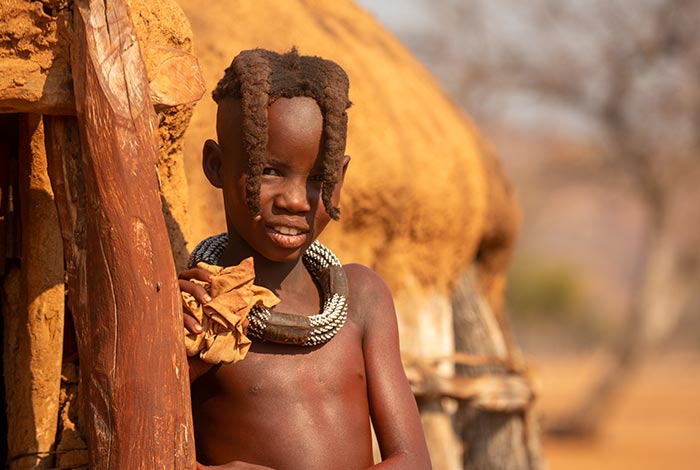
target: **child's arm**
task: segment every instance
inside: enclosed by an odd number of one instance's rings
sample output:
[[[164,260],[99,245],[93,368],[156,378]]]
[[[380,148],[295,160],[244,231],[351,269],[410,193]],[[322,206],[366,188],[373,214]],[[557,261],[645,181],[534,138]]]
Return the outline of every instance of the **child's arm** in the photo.
[[[349,265],[344,267],[348,277],[350,292],[349,302],[360,314],[360,320],[364,325],[363,349],[367,380],[368,396],[371,416],[377,437],[383,461],[372,468],[399,469],[431,469],[431,463],[416,404],[402,365],[399,349],[398,328],[392,296],[387,286],[379,276],[368,268],[358,265]]]

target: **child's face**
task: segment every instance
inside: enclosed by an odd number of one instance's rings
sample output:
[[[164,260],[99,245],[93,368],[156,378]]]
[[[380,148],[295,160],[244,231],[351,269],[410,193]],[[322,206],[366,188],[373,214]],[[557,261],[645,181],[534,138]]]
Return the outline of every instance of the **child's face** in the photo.
[[[247,158],[243,148],[242,138],[240,101],[226,100],[220,104],[219,120],[225,119],[225,133],[219,123],[219,142],[218,153],[211,143],[205,144],[204,157],[205,171],[214,185],[223,189],[229,236],[236,237],[269,260],[279,262],[296,260],[324,230],[330,219],[321,200],[322,167],[321,142],[323,123],[322,113],[314,99],[305,97],[279,98],[268,109],[268,144],[260,188],[261,219],[256,221],[252,218],[246,203]],[[345,168],[350,157],[345,156],[338,183],[332,197],[334,205],[338,205]],[[208,165],[218,167],[218,181],[210,176],[212,169],[207,170]]]

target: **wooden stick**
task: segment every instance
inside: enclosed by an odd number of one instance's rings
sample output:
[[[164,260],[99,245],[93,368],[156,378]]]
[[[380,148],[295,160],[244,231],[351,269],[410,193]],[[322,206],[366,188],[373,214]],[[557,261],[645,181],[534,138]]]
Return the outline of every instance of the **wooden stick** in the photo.
[[[183,340],[182,317],[174,265],[161,208],[156,172],[158,154],[156,117],[150,100],[146,73],[125,2],[118,0],[111,1],[77,0],[74,5],[75,30],[71,51],[71,59],[82,153],[81,160],[84,189],[84,204],[80,202],[81,189],[73,190],[79,201],[73,201],[66,190],[62,198],[61,221],[63,237],[76,237],[65,249],[69,271],[78,287],[73,301],[86,413],[90,468],[99,469],[155,468],[162,469],[195,468],[187,366]],[[52,160],[57,184],[63,184],[71,178],[60,173],[71,165],[54,154]]]

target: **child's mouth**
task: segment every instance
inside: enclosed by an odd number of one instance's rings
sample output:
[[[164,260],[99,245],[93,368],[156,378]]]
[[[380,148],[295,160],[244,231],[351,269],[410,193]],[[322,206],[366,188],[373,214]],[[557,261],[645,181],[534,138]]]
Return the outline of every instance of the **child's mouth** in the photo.
[[[284,248],[292,249],[301,247],[306,240],[306,231],[294,227],[284,226],[273,226],[267,228],[268,232],[275,243]]]

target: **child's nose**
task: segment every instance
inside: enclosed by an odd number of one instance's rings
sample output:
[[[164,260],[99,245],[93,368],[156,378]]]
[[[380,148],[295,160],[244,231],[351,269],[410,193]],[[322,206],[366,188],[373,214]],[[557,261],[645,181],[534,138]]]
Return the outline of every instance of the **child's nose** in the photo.
[[[283,191],[278,195],[276,205],[292,213],[307,212],[311,210],[311,203],[310,199],[312,196],[313,190],[307,187],[307,180],[296,181],[296,177],[295,179],[288,181]]]

